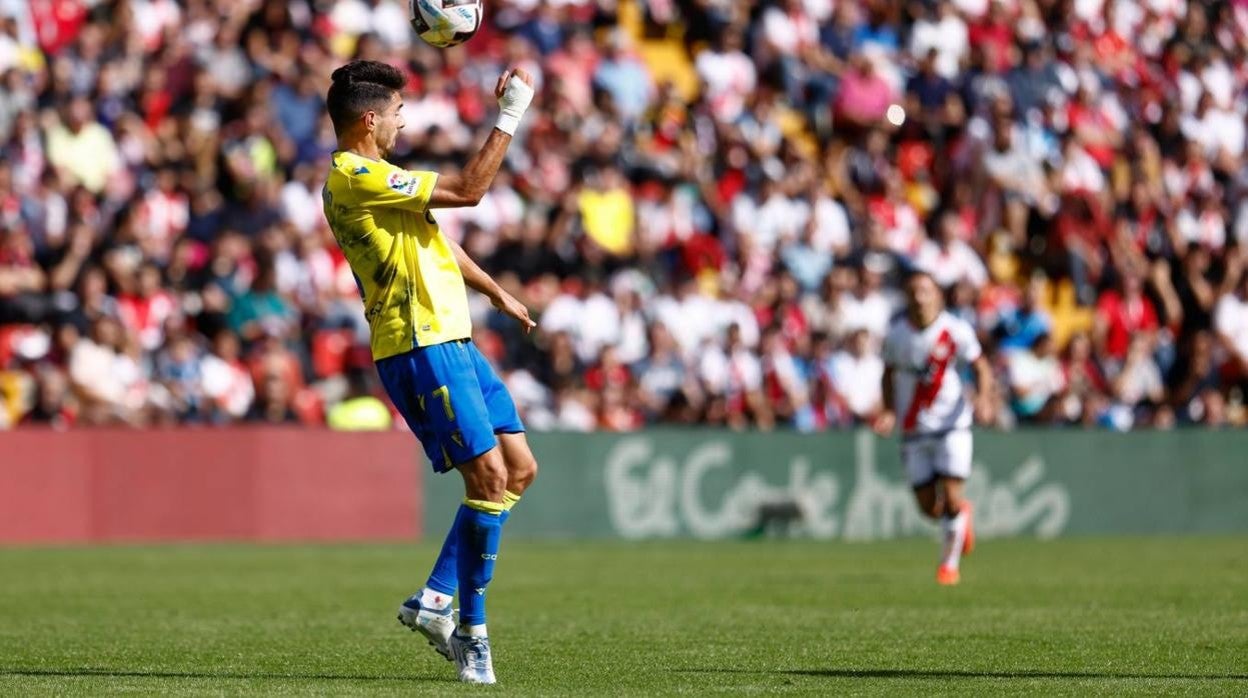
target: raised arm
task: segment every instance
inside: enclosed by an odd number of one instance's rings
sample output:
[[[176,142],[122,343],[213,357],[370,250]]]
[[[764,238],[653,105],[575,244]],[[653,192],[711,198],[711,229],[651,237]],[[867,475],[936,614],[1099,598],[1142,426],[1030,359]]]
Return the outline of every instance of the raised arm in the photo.
[[[526,72],[519,68],[504,72],[497,83],[495,93],[500,105],[500,115],[497,124],[478,153],[471,158],[458,175],[440,175],[429,200],[428,208],[451,208],[476,206],[489,189],[499,169],[520,120],[533,98],[533,78]]]

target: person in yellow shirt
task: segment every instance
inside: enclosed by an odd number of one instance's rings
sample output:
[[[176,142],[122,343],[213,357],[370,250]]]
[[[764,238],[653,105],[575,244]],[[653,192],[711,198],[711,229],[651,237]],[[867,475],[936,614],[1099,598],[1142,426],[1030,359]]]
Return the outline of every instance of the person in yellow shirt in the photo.
[[[68,174],[70,178],[94,194],[100,194],[121,168],[122,164],[116,143],[109,130],[95,119],[91,104],[86,98],[78,97],[73,100],[65,110],[65,123],[55,122],[47,130],[47,145],[48,159],[51,164]]]
[[[390,429],[392,425],[392,417],[389,408],[373,394],[366,369],[352,368],[347,373],[348,392],[344,399],[330,408],[326,416],[326,424],[330,429],[338,431],[382,431]]]
[[[354,61],[334,71],[326,105],[339,141],[322,197],[326,219],[356,278],[370,330],[372,356],[388,395],[422,444],[436,472],[460,471],[466,494],[425,587],[400,605],[399,621],[425,636],[438,652],[456,662],[461,682],[495,683],[485,621],[485,595],[497,557],[501,529],[514,504],[533,481],[537,467],[513,401],[500,378],[470,340],[471,326],[465,287],[486,294],[496,308],[519,321],[527,331],[536,326],[524,305],[506,292],[437,227],[434,209],[475,206],[489,189],[523,115],[533,97],[532,78],[520,69],[505,71],[495,89],[501,112],[495,127],[477,154],[455,175],[406,170],[385,161],[404,125],[401,91],[406,82],[402,71],[377,61]],[[460,591],[460,619],[456,626],[450,602]]]
[[[593,186],[582,191],[578,201],[586,235],[611,255],[622,257],[632,254],[636,215],[634,200],[627,187],[623,175],[615,168],[610,168],[597,176]]]

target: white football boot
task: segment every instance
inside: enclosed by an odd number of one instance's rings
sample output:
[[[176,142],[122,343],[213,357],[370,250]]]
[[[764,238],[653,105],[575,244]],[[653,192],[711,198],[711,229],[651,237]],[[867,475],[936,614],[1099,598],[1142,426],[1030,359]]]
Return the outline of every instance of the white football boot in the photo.
[[[420,603],[420,594],[418,593],[408,598],[399,608],[398,619],[405,627],[424,636],[435,650],[449,661],[453,658],[448,644],[456,626],[453,616],[453,611],[449,604],[444,610],[422,607]]]
[[[450,638],[449,643],[450,652],[458,667],[460,681],[473,684],[495,684],[496,680],[492,664],[491,651],[488,637],[465,636],[458,633],[453,633]]]

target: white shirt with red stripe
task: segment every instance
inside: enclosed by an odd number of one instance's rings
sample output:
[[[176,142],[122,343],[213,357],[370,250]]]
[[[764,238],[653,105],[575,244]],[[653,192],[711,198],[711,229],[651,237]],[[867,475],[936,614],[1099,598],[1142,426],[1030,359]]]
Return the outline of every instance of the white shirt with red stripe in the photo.
[[[916,327],[904,316],[893,322],[885,339],[883,357],[886,365],[893,369],[893,404],[904,436],[931,434],[969,428],[973,421],[973,411],[959,372],[960,364],[968,364],[981,357],[982,349],[971,326],[966,322],[942,311],[931,325],[921,329]]]

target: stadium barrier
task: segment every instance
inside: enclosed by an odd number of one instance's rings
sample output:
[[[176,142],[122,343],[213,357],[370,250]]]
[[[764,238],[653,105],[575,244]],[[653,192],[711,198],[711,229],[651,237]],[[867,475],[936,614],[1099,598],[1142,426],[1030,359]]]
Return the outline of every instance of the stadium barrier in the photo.
[[[421,468],[409,433],[341,433],[293,428],[149,430],[0,431],[0,544],[125,542],[187,540],[317,541],[414,539],[420,535]]]
[[[934,534],[935,528],[918,513],[903,475],[896,440],[880,440],[869,432],[813,435],[660,430],[621,435],[532,434],[530,438],[540,465],[538,481],[517,506],[507,526],[509,536],[658,538],[689,537],[709,539],[777,533],[856,541]],[[1248,532],[1248,433],[1238,431],[1109,432],[1048,430],[976,433],[975,469],[966,489],[976,508],[977,531],[982,537],[1026,535],[1046,538],[1070,534],[1168,534]],[[431,532],[444,531],[462,494],[460,478],[450,475],[426,479],[425,528]]]
[[[308,541],[415,539],[423,529],[441,534],[463,495],[458,476],[429,476],[409,433],[353,433],[301,429],[225,429],[25,431],[0,432],[0,544],[205,540]],[[707,430],[658,430],[627,434],[532,434],[530,438],[541,465],[540,477],[508,524],[508,535],[524,537],[721,538],[776,534],[847,540],[875,540],[934,533],[934,527],[918,514],[902,474],[895,441],[880,440],[868,432],[819,435],[733,433]],[[1248,433],[1229,431],[1142,432],[1127,434],[1072,430],[976,433],[975,472],[968,484],[980,536],[1226,533],[1248,531]]]

